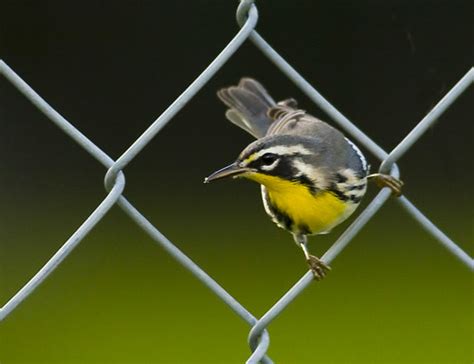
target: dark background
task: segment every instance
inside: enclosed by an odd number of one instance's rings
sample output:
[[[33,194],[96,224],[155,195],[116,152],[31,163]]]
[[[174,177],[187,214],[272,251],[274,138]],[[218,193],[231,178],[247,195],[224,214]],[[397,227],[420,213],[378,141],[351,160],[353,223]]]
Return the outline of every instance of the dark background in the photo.
[[[0,57],[67,119],[112,157],[117,158],[218,54],[238,30],[234,17],[236,1],[155,2],[150,1],[84,2],[2,0],[0,18]],[[249,328],[185,270],[174,262],[118,209],[114,208],[46,282],[0,325],[0,362],[6,363],[241,363],[247,358],[246,338]],[[271,325],[271,356],[279,363],[470,363],[473,358],[472,274],[404,213],[394,201],[390,201],[333,264],[333,271],[325,282],[314,284]],[[303,258],[288,234],[274,227],[264,214],[258,189],[252,183],[230,182],[206,186],[201,183],[204,176],[231,161],[252,138],[225,121],[224,109],[215,96],[216,90],[249,75],[259,79],[277,99],[296,97],[301,107],[326,120],[331,121],[248,41],[126,169],[126,195],[157,227],[253,313],[260,317],[306,270]],[[472,1],[320,1],[258,1],[260,34],[333,104],[386,150],[391,150],[471,67],[473,55]],[[102,184],[105,170],[21,96],[4,78],[0,78],[0,303],[6,302],[71,235],[105,196]],[[472,255],[472,99],[472,86],[399,162],[408,197],[445,232]],[[328,236],[312,238],[311,251],[321,255],[342,232],[349,221]],[[375,171],[380,161],[367,154]],[[364,204],[377,192],[373,186]]]

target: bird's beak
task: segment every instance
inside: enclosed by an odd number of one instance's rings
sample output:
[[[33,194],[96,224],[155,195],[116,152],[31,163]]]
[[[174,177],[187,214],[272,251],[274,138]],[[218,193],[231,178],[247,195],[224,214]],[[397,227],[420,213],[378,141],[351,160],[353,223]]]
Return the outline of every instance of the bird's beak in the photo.
[[[236,177],[243,174],[253,171],[251,168],[244,167],[240,167],[237,162],[235,162],[213,173],[204,179],[204,183],[209,183],[213,181],[229,177]]]

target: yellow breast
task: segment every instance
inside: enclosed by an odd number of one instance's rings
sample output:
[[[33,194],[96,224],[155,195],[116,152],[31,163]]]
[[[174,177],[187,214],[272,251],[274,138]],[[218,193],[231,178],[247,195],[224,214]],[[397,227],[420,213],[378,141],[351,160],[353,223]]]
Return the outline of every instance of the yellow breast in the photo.
[[[353,204],[342,201],[333,194],[329,192],[321,191],[315,195],[311,193],[307,187],[299,183],[292,182],[278,177],[260,174],[256,174],[246,177],[265,185],[271,207],[266,209],[269,214],[274,215],[269,211],[272,207],[290,218],[292,222],[291,230],[296,233],[300,228],[308,229],[310,234],[327,233],[335,226],[343,221],[354,211],[357,206]]]

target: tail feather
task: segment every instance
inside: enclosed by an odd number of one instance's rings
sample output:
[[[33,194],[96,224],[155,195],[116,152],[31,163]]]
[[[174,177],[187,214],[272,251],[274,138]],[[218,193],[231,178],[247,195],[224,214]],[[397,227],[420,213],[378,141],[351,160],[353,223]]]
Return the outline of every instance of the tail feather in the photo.
[[[249,78],[242,78],[237,87],[233,86],[219,90],[217,95],[229,108],[226,113],[226,117],[233,123],[257,138],[264,137],[273,120],[268,115],[268,110],[273,107],[276,103],[259,82]]]
[[[258,96],[262,100],[263,100],[271,107],[275,105],[275,101],[273,99],[262,85],[257,81],[251,78],[242,78],[239,83],[239,87],[246,89]]]
[[[254,132],[251,128],[245,121],[239,113],[234,109],[228,109],[225,114],[226,118],[234,124],[244,130],[250,134],[255,136],[257,138],[259,137],[254,134]]]

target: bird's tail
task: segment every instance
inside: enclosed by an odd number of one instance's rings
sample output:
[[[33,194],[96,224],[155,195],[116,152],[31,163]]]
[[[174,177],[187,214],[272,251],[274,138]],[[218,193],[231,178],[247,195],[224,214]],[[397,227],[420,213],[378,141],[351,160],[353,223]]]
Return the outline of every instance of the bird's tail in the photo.
[[[263,137],[274,120],[268,116],[268,111],[277,104],[261,84],[255,80],[250,78],[242,78],[237,86],[233,86],[221,89],[217,93],[218,97],[230,108],[226,112],[226,118],[258,139]]]

